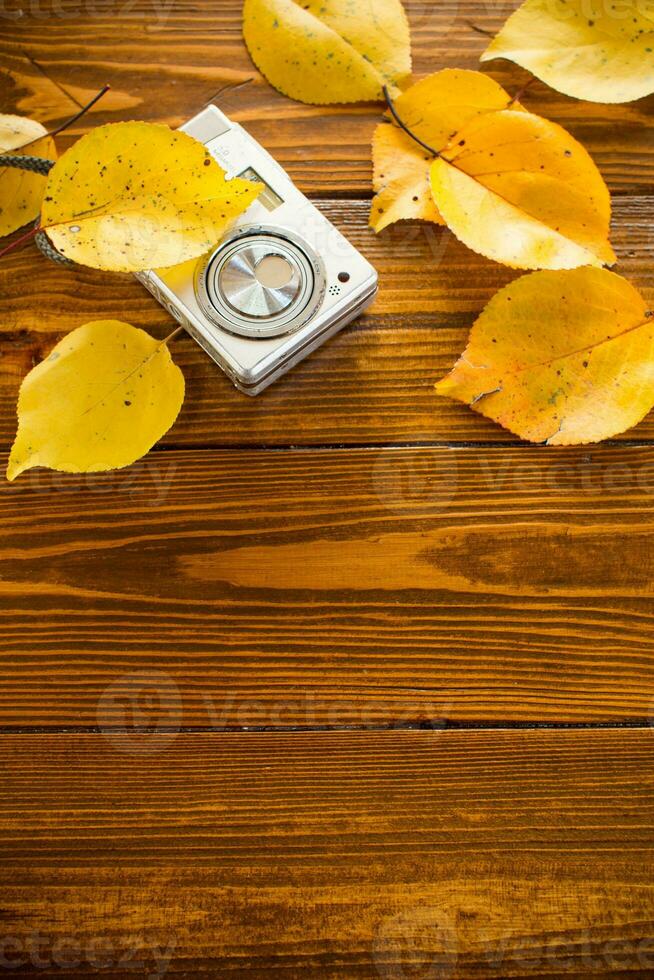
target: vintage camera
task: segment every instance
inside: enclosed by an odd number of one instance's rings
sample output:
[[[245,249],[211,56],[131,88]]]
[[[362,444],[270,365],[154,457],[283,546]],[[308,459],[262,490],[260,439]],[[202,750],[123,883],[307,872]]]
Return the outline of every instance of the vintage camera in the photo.
[[[212,104],[180,128],[204,144],[230,177],[238,176],[262,183],[263,192],[219,243],[189,271],[189,263],[168,269],[141,273],[137,277],[231,378],[238,389],[250,395],[258,394],[357,316],[372,302],[378,288],[375,269],[297,189],[283,169],[241,126],[232,122]]]

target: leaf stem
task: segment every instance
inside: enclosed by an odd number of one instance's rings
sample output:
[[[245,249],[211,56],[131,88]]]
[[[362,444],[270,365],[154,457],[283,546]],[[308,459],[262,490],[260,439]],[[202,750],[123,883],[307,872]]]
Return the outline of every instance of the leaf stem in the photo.
[[[20,236],[3,249],[0,252],[0,257],[1,257],[10,252],[22,244],[33,238],[38,232],[40,230],[38,226],[34,226],[27,232]]]
[[[84,106],[74,115],[66,121],[54,129],[42,135],[38,136],[17,148],[13,152],[21,151],[35,142],[46,137],[54,137],[73,124],[93,107],[111,88],[110,84],[105,84],[101,90]]]
[[[530,86],[535,80],[535,77],[532,75],[525,83],[515,94],[510,100],[506,108],[511,108],[522,98],[524,94]]]
[[[73,116],[64,123],[47,134],[50,136],[54,136],[69,127],[85,114],[110,90],[111,87],[107,82],[100,91],[84,106]]]
[[[162,346],[168,343],[182,332],[185,328],[180,325],[174,330],[165,338],[161,342],[161,346]]]
[[[246,86],[254,81],[254,77],[250,77],[239,83],[228,83],[224,85],[211,96],[205,105],[205,106],[209,105],[218,99],[225,92],[229,92],[230,94]]]
[[[493,31],[487,30],[477,25],[470,20],[465,20],[466,25],[477,33],[491,38],[495,36]]]
[[[398,126],[411,138],[419,145],[428,152],[435,158],[439,157],[440,153],[424,142],[410,130],[400,117],[389,94],[388,88],[385,84],[382,90],[389,110]]]

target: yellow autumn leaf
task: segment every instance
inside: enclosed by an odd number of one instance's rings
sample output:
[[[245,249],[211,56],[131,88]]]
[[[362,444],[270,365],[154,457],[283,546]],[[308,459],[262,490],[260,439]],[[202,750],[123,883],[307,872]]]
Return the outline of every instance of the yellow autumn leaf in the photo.
[[[69,333],[23,380],[18,401],[18,431],[7,466],[7,478],[12,481],[25,470],[38,466],[74,473],[108,470],[127,466],[145,454],[173,424],[183,403],[185,386],[182,373],[172,360],[167,345],[121,320],[92,321]]]
[[[530,113],[505,110],[478,117],[460,129],[431,165],[431,188],[435,203],[449,228],[470,248],[490,258],[515,268],[532,269],[567,269],[589,264],[613,264],[615,256],[608,240],[611,211],[608,189],[587,151],[563,127]]]
[[[242,213],[259,194],[261,186],[238,178],[229,179],[204,146],[184,132],[170,130],[167,126],[140,122],[107,124],[92,130],[65,152],[49,173],[41,215],[41,225],[57,250],[78,263],[100,269],[129,272],[174,265],[203,254],[221,238],[232,220]]]
[[[561,127],[524,110],[497,84],[479,72],[444,70],[421,81],[393,101],[394,122],[378,127],[373,143],[375,197],[372,203],[370,225],[378,231],[399,218],[424,218],[446,224],[467,246],[492,259],[517,268],[572,268],[587,264],[610,264],[616,260],[608,240],[610,220],[610,197],[604,181],[588,153]],[[425,187],[428,182],[433,205],[430,209]]]
[[[12,167],[0,167],[0,236],[7,235],[38,217],[46,183],[46,176]],[[0,114],[0,153],[5,154],[13,151],[52,160],[56,160],[56,152],[54,142],[40,123],[24,117]],[[19,149],[28,143],[24,151]]]
[[[371,209],[370,226],[379,232],[389,225],[401,219],[420,219],[443,225],[443,220],[435,206],[429,182],[429,168],[432,160],[416,142],[395,126],[380,124],[373,135],[373,187],[376,193]]]
[[[345,103],[383,99],[382,89],[386,84],[392,92],[411,72],[410,38],[408,21],[400,0],[361,0],[355,3],[350,0],[245,0],[243,15],[244,38],[253,61],[269,82],[282,93],[298,101],[312,104]]]
[[[521,277],[497,293],[473,325],[466,350],[451,372],[435,386],[438,394],[462,401],[526,440],[553,445],[585,444],[609,438],[637,424],[654,407],[654,316],[636,290],[625,279],[605,269],[587,267],[560,272],[542,271]]]
[[[511,98],[500,85],[480,72],[460,69],[445,69],[423,79],[401,94],[394,102],[394,108],[410,131],[429,147],[442,147],[461,126],[480,114],[507,108]],[[394,124],[382,123],[377,127],[373,139],[373,185],[376,195],[372,204],[370,224],[377,232],[399,219],[420,219],[443,223],[431,195],[429,176],[432,155]]]
[[[654,92],[654,8],[638,0],[622,0],[618,3],[610,3],[603,0],[526,0],[508,20],[482,56],[483,62],[503,57],[522,66],[552,87],[568,96],[603,103],[619,103],[635,100]]]

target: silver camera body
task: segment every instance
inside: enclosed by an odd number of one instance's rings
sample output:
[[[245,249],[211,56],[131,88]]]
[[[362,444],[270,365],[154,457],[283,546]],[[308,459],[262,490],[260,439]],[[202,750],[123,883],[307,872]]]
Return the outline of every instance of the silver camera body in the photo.
[[[264,187],[260,195],[210,253],[199,259],[193,270],[188,263],[168,269],[141,273],[136,277],[224,370],[239,390],[251,395],[258,394],[361,313],[372,301],[377,291],[377,274],[371,265],[295,186],[283,169],[246,131],[211,104],[180,128],[204,144],[230,178],[237,176],[260,182]]]

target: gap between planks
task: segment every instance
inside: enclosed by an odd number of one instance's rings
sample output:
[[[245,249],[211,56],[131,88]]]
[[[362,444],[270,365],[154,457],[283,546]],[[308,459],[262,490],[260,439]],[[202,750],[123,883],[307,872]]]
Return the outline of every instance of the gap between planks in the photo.
[[[611,731],[630,730],[647,731],[652,729],[652,724],[646,717],[619,721],[587,722],[475,721],[459,721],[427,722],[423,721],[365,725],[323,725],[235,726],[184,726],[174,727],[158,726],[154,729],[105,726],[0,726],[0,737],[14,735],[57,735],[80,734],[89,735],[154,734],[158,735],[185,734],[219,735],[226,734],[271,734],[365,732],[372,735],[387,732],[438,732],[448,731],[471,732],[500,732],[549,730],[556,731],[581,731],[596,730]]]

